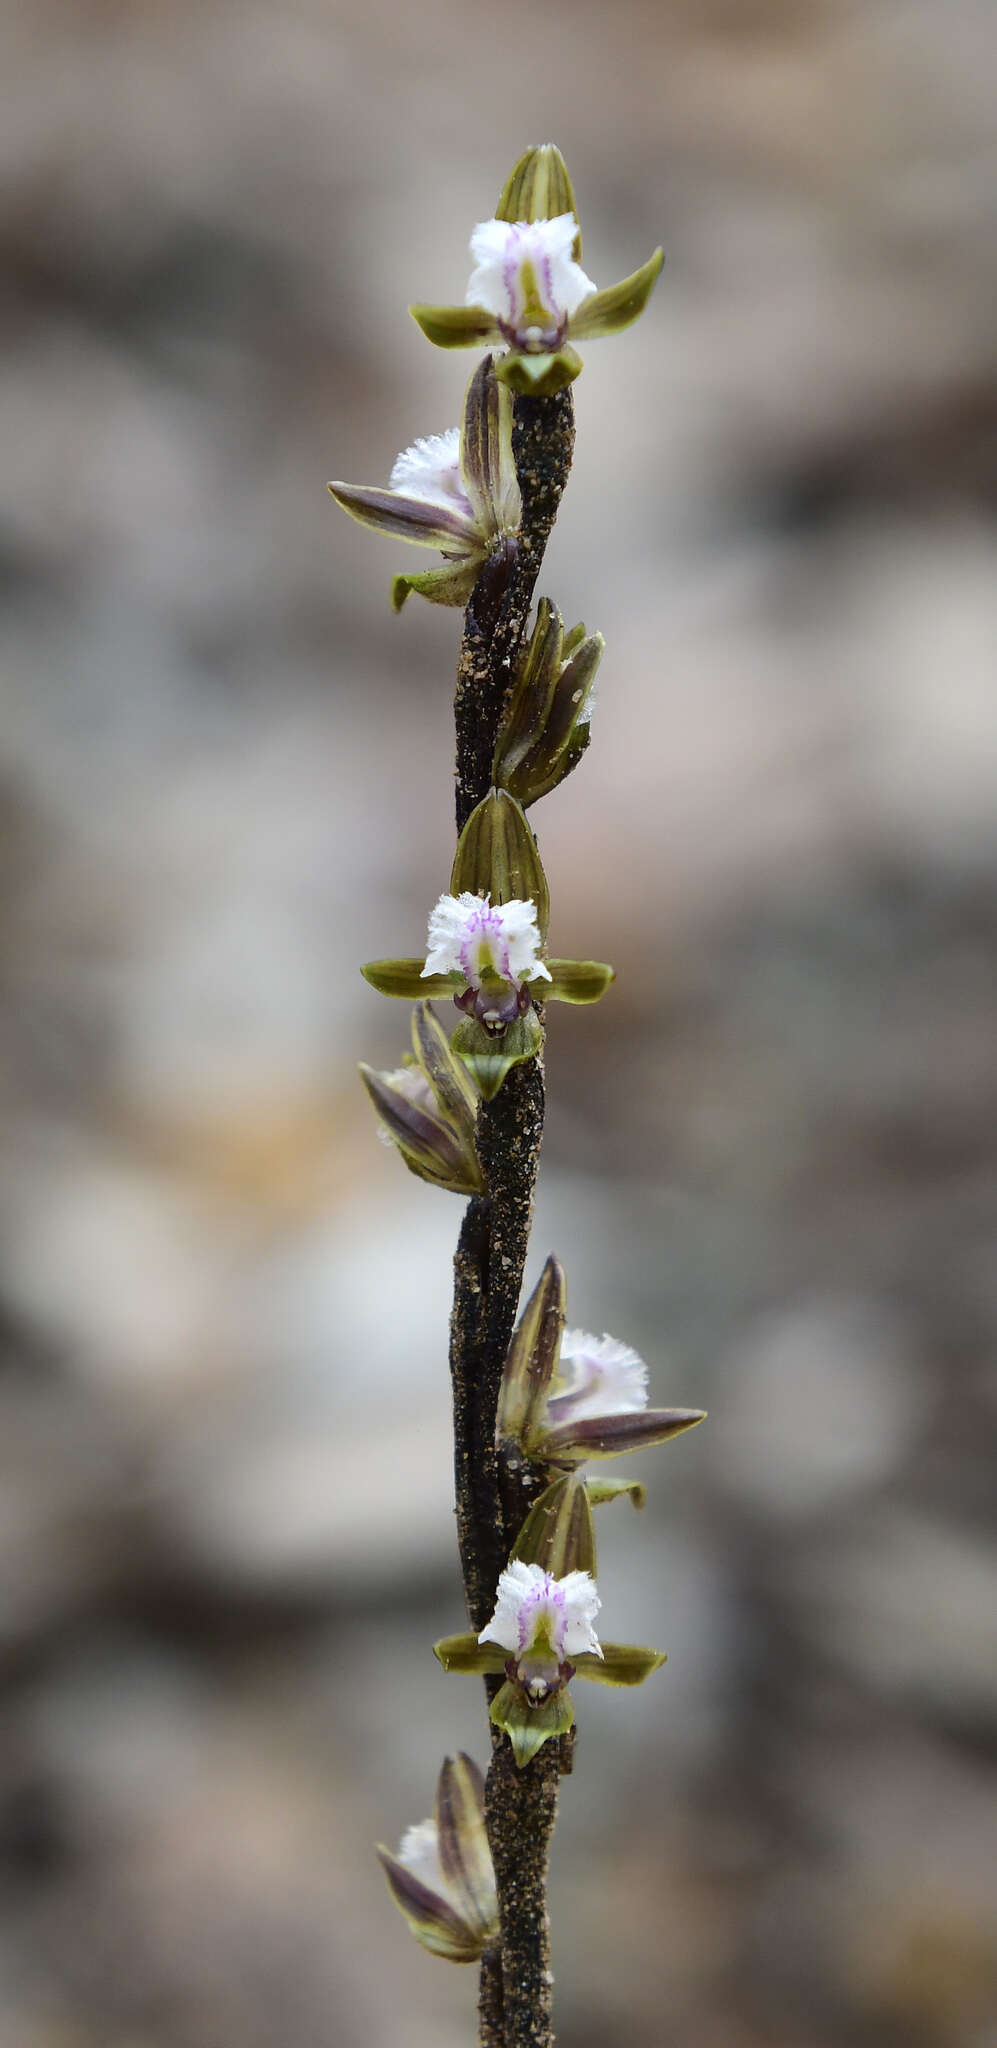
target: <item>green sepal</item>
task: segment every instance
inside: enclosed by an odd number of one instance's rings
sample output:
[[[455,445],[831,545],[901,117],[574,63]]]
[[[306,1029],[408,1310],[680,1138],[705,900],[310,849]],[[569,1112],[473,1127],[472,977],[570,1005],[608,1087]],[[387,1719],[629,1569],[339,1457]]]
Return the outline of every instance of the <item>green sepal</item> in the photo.
[[[478,555],[470,562],[411,574],[399,573],[393,577],[391,585],[391,605],[395,614],[401,611],[410,593],[418,594],[431,603],[452,607],[465,607],[480,573],[483,559]]]
[[[485,1184],[470,1134],[464,1139],[439,1116],[434,1115],[395,1091],[382,1075],[364,1063],[359,1063],[360,1075],[378,1120],[392,1140],[408,1170],[424,1181],[448,1191],[469,1195],[482,1190]]]
[[[629,1496],[635,1509],[639,1511],[644,1509],[646,1502],[646,1487],[642,1482],[609,1480],[587,1478],[585,1484],[590,1502],[593,1506],[614,1500],[622,1496]]]
[[[460,473],[479,533],[487,544],[519,527],[522,511],[521,497],[512,449],[513,400],[510,391],[495,378],[494,359],[489,353],[482,359],[468,383],[464,401],[459,449]]]
[[[423,1069],[443,1110],[459,1125],[466,1125],[468,1118],[472,1125],[476,1117],[479,1097],[466,1068],[452,1053],[449,1040],[433,1012],[428,1001],[422,1000],[414,1006],[411,1024],[413,1047],[417,1061]]]
[[[339,481],[328,483],[328,490],[339,506],[358,523],[409,543],[443,549],[458,547],[464,552],[479,548],[479,539],[468,516],[391,490],[350,485]]]
[[[499,1646],[487,1643],[479,1644],[477,1636],[470,1632],[463,1632],[439,1640],[433,1647],[433,1652],[445,1672],[466,1675],[495,1675],[504,1672],[509,1653]]]
[[[555,1464],[582,1462],[590,1458],[607,1458],[665,1442],[699,1424],[705,1417],[705,1411],[682,1409],[656,1410],[646,1409],[602,1416],[590,1416],[546,1430],[532,1455]]]
[[[577,378],[583,366],[582,359],[569,342],[555,352],[527,353],[513,349],[497,363],[495,375],[517,395],[537,397],[553,396]]]
[[[548,1389],[557,1366],[565,1316],[565,1275],[557,1258],[550,1256],[532,1293],[522,1311],[509,1348],[501,1382],[496,1421],[496,1442],[510,1441],[522,1446],[527,1443],[537,1417],[545,1412]]]
[[[664,262],[664,252],[659,247],[645,264],[629,276],[614,285],[595,292],[583,302],[571,319],[570,330],[574,339],[587,340],[618,332],[637,319],[644,310]]]
[[[600,1000],[615,979],[615,971],[609,964],[590,961],[585,962],[553,958],[546,962],[551,979],[536,990],[536,994],[546,1000],[554,1000],[579,1005],[590,1004]]]
[[[419,1943],[431,1953],[454,1963],[472,1963],[480,1957],[485,1942],[481,1933],[469,1926],[448,1902],[424,1883],[382,1845],[378,1844],[376,1850],[393,1898]]]
[[[489,341],[500,342],[502,336],[494,315],[484,308],[476,306],[433,306],[414,303],[408,310],[428,340],[437,346],[450,349],[472,346]]]
[[[475,1761],[461,1751],[454,1757],[445,1758],[439,1777],[434,1808],[440,1868],[453,1896],[455,1892],[462,1904],[462,1917],[471,1933],[478,1933],[482,1946],[499,1932],[494,1873],[484,1821],[484,1779]]]
[[[504,790],[493,788],[471,813],[459,837],[449,886],[454,897],[465,891],[478,896],[488,895],[494,906],[518,899],[535,903],[541,944],[545,941],[549,923],[549,890],[536,842],[521,805]]]
[[[530,1705],[521,1689],[507,1680],[498,1692],[490,1710],[490,1720],[509,1735],[516,1764],[520,1769],[529,1763],[546,1741],[569,1731],[574,1724],[574,1712],[568,1691],[560,1689],[538,1705]]]
[[[575,196],[564,159],[555,145],[547,144],[529,148],[515,165],[504,186],[496,210],[495,218],[514,224],[553,219],[569,212],[577,215]],[[581,253],[581,235],[579,230],[573,246],[574,259],[579,261]]]
[[[570,1659],[578,1677],[611,1686],[626,1687],[638,1685],[666,1662],[666,1653],[633,1645],[621,1645],[603,1642],[601,1646],[603,1654],[601,1659],[591,1652],[580,1653]]]
[[[512,1066],[532,1059],[542,1047],[543,1030],[535,1011],[531,1008],[523,1017],[515,1019],[499,1033],[493,1034],[474,1018],[466,1017],[457,1025],[450,1042],[452,1050],[467,1066],[483,1099],[487,1102],[495,1098]]]
[[[361,969],[362,975],[369,984],[382,994],[407,1000],[440,998],[460,991],[464,985],[462,975],[454,973],[423,977],[424,958],[389,958],[366,963]]]
[[[573,1571],[582,1570],[596,1577],[596,1545],[591,1505],[584,1481],[573,1474],[556,1480],[541,1494],[528,1513],[510,1553],[510,1559],[541,1566],[558,1579]]]

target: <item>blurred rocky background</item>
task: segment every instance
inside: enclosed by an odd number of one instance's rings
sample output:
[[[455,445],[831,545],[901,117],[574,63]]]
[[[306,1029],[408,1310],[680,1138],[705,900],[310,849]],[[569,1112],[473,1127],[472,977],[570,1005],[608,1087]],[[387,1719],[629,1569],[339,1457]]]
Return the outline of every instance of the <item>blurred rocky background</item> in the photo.
[[[463,295],[467,237],[527,142],[556,138],[575,175],[590,273],[608,283],[665,243],[668,264],[649,313],[629,335],[584,349],[577,462],[542,587],[608,638],[592,753],[536,816],[554,898],[555,950],[614,959],[619,985],[598,1012],[552,1014],[549,1124],[531,1277],[550,1248],[566,1260],[571,1319],[640,1347],[658,1400],[709,1406],[706,1428],[629,1466],[652,1482],[648,1511],[600,1510],[606,1630],[669,1647],[666,1671],[632,1698],[585,1689],[577,1775],[566,1784],[552,1880],[560,2041],[582,2048],[993,2048],[997,2040],[997,1666],[994,1619],[997,1092],[997,716],[994,11],[982,0],[664,0],[401,8],[384,0],[13,0],[4,14],[2,512],[0,1463],[0,2039],[10,2048],[452,2048],[473,2039],[474,1978],[424,1957],[391,1909],[370,1847],[426,1814],[444,1750],[486,1751],[479,1688],[440,1675],[427,1645],[462,1621],[452,1528],[444,1340],[458,1201],[419,1186],[377,1142],[353,1063],[396,1064],[408,1018],[359,979],[362,958],[416,948],[449,866],[453,613],[387,607],[389,576],[415,559],[336,512],[325,478],[382,483],[399,448],[456,420],[469,359],[430,350],[404,309]]]

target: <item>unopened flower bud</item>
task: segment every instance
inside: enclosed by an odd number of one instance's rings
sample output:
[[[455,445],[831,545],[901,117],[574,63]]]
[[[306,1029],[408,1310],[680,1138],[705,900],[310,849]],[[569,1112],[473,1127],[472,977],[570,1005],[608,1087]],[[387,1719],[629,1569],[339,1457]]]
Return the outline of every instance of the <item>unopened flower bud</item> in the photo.
[[[576,766],[589,743],[596,675],[605,644],[601,634],[587,634],[581,625],[565,637],[559,612],[547,598],[540,598],[534,629],[520,662],[498,737],[492,768],[495,784],[510,793],[525,808],[556,787]]]

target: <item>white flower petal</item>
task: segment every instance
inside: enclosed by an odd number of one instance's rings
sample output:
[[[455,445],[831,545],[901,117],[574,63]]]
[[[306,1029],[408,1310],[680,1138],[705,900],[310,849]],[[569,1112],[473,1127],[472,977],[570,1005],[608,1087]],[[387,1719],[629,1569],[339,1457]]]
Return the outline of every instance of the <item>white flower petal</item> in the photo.
[[[471,516],[471,507],[464,490],[459,468],[460,428],[454,427],[441,434],[418,439],[399,455],[391,471],[390,486],[392,491],[426,503],[433,504]]]
[[[606,1333],[600,1338],[579,1329],[566,1329],[562,1337],[558,1368],[548,1400],[548,1418],[553,1426],[589,1417],[640,1411],[647,1407],[647,1367],[634,1350]]]
[[[468,285],[467,304],[481,306],[494,315],[509,336],[515,338],[521,329],[526,300],[522,274],[523,264],[530,263],[543,305],[560,337],[576,308],[597,289],[573,257],[572,249],[578,226],[574,214],[568,213],[552,219],[519,224],[493,220],[478,224],[472,234],[470,246],[476,266]]]
[[[463,974],[469,987],[480,989],[482,961],[516,986],[538,978],[551,979],[550,972],[539,957],[540,942],[535,903],[517,899],[503,905],[491,906],[489,897],[464,892],[458,897],[442,895],[429,918],[427,956],[422,977],[453,972]]]
[[[403,1096],[417,1107],[433,1114],[437,1113],[438,1105],[430,1083],[420,1067],[413,1063],[395,1070],[381,1072],[380,1078],[384,1084]]]
[[[514,1560],[505,1568],[498,1582],[495,1613],[477,1640],[490,1642],[518,1655],[531,1650],[539,1633],[548,1634],[556,1655],[561,1659],[585,1651],[602,1654],[592,1625],[601,1605],[594,1580],[585,1571],[576,1571],[559,1580],[538,1564]]]
[[[539,958],[540,937],[537,925],[537,909],[532,900],[515,899],[496,908],[508,954],[509,970],[512,977],[519,982],[541,978],[551,980],[550,972]]]
[[[437,1893],[446,1896],[447,1889],[439,1858],[437,1826],[432,1818],[408,1828],[401,1841],[397,1854],[397,1861],[404,1865],[418,1880]]]
[[[461,971],[461,951],[465,943],[472,918],[486,900],[464,892],[459,898],[446,894],[442,895],[431,913],[429,921],[427,957],[422,976]]]
[[[498,1581],[495,1614],[479,1636],[479,1642],[490,1641],[510,1651],[517,1651],[521,1646],[520,1626],[523,1607],[539,1582],[545,1582],[548,1576],[540,1566],[527,1564],[515,1559],[503,1571]]]
[[[565,1620],[563,1638],[563,1651],[568,1657],[586,1652],[602,1657],[602,1651],[593,1627],[595,1616],[600,1610],[601,1604],[595,1582],[587,1571],[574,1571],[556,1583],[564,1599]]]

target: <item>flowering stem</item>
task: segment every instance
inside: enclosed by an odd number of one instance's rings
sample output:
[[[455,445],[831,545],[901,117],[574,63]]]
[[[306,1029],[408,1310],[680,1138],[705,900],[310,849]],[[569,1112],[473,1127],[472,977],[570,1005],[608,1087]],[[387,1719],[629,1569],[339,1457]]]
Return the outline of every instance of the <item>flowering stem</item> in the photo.
[[[491,767],[502,709],[512,678],[513,665],[523,637],[543,556],[570,469],[574,442],[574,413],[570,387],[550,398],[515,398],[512,443],[522,499],[522,514],[517,549],[487,565],[468,604],[458,666],[455,706],[456,742],[456,804],[458,833],[492,784]]]
[[[521,1503],[511,1513],[508,1489],[501,1486],[495,1447],[495,1419],[502,1372],[516,1317],[527,1250],[544,1117],[543,1051],[535,1059],[512,1068],[496,1098],[480,1105],[477,1144],[487,1190],[468,1204],[457,1247],[451,1338],[458,1541],[469,1617],[478,1631],[493,1612],[497,1582],[530,1501],[529,1476]],[[518,549],[485,568],[468,605],[459,659],[455,705],[457,830],[491,787],[491,768],[499,723],[525,632],[542,559],[570,468],[574,437],[573,408],[569,389],[549,398],[516,398],[512,442],[523,503]],[[516,1768],[508,1741],[496,1729],[485,1810],[495,1868],[502,1930],[501,1969],[494,1951],[482,1961],[479,2048],[546,2048],[552,2039],[546,1878],[548,1845],[554,1823],[561,1744],[552,1740],[522,1771]]]

